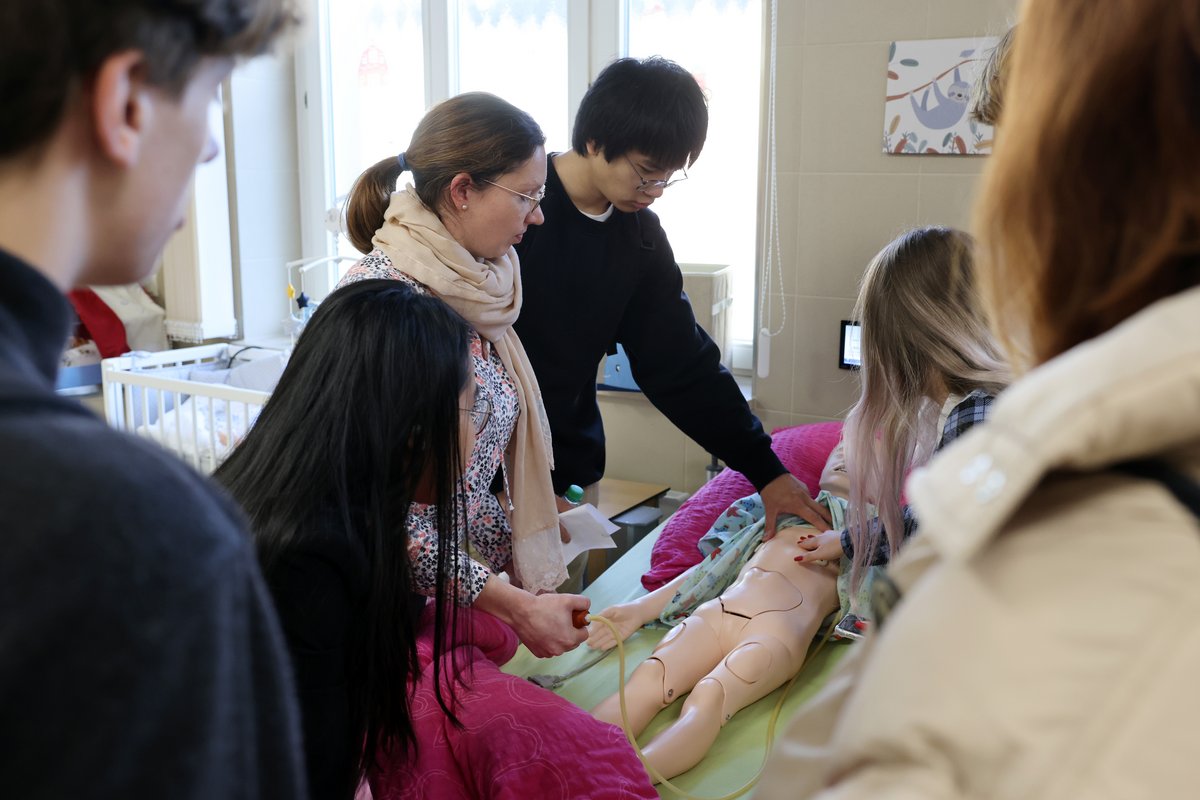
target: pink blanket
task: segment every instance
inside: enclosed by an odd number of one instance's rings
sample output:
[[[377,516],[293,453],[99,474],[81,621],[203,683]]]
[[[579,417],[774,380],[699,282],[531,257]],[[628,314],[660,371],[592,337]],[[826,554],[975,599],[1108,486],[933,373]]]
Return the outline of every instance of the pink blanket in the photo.
[[[513,630],[493,616],[468,609],[458,624],[470,633],[459,637],[456,658],[468,684],[456,686],[455,714],[465,727],[457,729],[440,709],[433,692],[431,611],[427,608],[417,646],[423,671],[412,702],[413,722],[419,747],[416,759],[388,763],[368,776],[374,800],[468,800],[479,797],[500,800],[565,800],[577,798],[624,800],[659,797],[620,728],[601,722],[568,701],[521,678],[500,672],[499,666],[512,657],[519,643]],[[443,655],[443,687],[448,684],[452,653]]]

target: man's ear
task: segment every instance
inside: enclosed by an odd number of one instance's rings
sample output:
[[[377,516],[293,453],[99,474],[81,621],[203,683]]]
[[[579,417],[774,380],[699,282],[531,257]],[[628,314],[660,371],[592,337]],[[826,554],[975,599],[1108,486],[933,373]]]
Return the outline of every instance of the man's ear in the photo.
[[[91,104],[91,116],[96,140],[102,153],[122,168],[136,164],[151,111],[144,76],[144,55],[139,51],[131,50],[114,54],[103,61],[96,73],[92,87]]]

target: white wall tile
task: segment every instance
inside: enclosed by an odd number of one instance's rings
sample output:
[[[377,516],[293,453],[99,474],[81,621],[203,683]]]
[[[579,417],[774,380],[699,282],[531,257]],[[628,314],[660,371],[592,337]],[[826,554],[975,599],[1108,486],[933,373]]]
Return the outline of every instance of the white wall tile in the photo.
[[[888,42],[899,39],[919,39],[925,36],[927,25],[926,3],[921,0],[910,2],[898,2],[894,0],[805,0],[805,41],[809,44],[860,42]],[[976,6],[976,0],[961,0],[963,6]]]
[[[886,154],[882,150],[888,45],[885,41],[843,44],[811,45],[805,48],[802,72],[803,104],[798,120],[782,121],[783,130],[798,130],[802,140],[800,147],[800,167],[802,172],[859,172],[875,174],[898,173],[917,173],[918,161]]]
[[[914,175],[875,175],[859,174],[801,174],[800,179],[800,195],[798,220],[800,257],[795,266],[795,293],[802,296],[855,298],[862,272],[872,257],[899,232],[920,222],[919,201],[920,176]]]
[[[859,389],[857,373],[838,368],[838,346],[841,320],[849,318],[853,305],[853,299],[837,299],[799,297],[797,301],[796,345],[793,360],[793,394],[790,413],[839,419],[858,396]]]
[[[965,175],[925,175],[920,180],[919,218],[922,224],[931,225],[944,225],[969,231],[971,220],[971,214],[979,184],[977,176]]]
[[[1002,36],[1017,19],[1017,0],[974,0],[968,3],[961,0],[928,0],[928,21],[924,36],[914,38],[950,38],[980,36]]]
[[[797,0],[786,0],[778,3],[777,29],[778,39],[780,47],[800,45],[804,43],[805,21],[806,11],[804,3]],[[769,26],[769,0],[764,0],[764,13],[767,17],[766,22]]]

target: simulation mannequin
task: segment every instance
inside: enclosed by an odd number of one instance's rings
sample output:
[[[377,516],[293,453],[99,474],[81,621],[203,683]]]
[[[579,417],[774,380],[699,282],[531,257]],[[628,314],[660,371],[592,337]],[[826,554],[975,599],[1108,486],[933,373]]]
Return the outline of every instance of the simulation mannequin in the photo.
[[[632,733],[639,735],[656,715],[684,693],[690,692],[677,721],[644,748],[644,756],[667,779],[691,768],[701,760],[733,714],[775,690],[799,671],[822,620],[838,608],[837,564],[800,563],[794,559],[807,553],[786,530],[800,521],[786,517],[780,521],[780,534],[762,544],[726,591],[703,605],[665,636],[653,652],[630,676],[625,691]],[[685,574],[637,600],[601,611],[626,636],[659,616],[689,573]],[[604,721],[621,725],[619,697],[616,693],[593,709],[593,715]],[[595,622],[588,645],[605,650],[615,644],[610,629]]]
[[[948,228],[929,227],[910,230],[886,246],[866,268],[855,315],[863,324],[863,369],[861,397],[846,419],[843,448],[836,449],[826,464],[817,501],[824,503],[835,527],[819,532],[795,517],[783,518],[780,534],[763,540],[719,596],[698,606],[631,675],[625,690],[631,731],[638,735],[659,711],[690,690],[678,720],[643,748],[649,763],[667,779],[698,764],[732,714],[770,693],[797,673],[822,622],[842,602],[853,610],[871,568],[886,563],[916,526],[901,504],[901,487],[907,471],[985,416],[992,400],[1009,378],[981,314],[976,313],[971,238]],[[681,586],[697,584],[691,571],[713,569],[704,561],[665,586],[641,598],[602,611],[624,638],[654,618],[677,619],[675,612],[663,613]],[[619,697],[614,694],[592,710],[599,719],[621,724]],[[593,622],[589,645],[602,650],[616,643],[608,627]],[[838,575],[844,569],[848,573],[840,599]]]

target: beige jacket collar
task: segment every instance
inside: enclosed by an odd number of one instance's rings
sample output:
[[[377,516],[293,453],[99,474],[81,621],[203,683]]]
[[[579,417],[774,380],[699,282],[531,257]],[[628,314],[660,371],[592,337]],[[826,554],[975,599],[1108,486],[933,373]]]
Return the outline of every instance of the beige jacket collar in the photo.
[[[906,488],[930,545],[946,558],[968,558],[992,538],[1047,473],[1057,470],[1093,470],[1131,459],[1177,451],[1200,452],[1200,287],[1153,304],[1108,333],[1079,346],[1025,375],[999,397],[988,420],[942,452],[928,467],[914,472]]]

